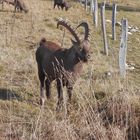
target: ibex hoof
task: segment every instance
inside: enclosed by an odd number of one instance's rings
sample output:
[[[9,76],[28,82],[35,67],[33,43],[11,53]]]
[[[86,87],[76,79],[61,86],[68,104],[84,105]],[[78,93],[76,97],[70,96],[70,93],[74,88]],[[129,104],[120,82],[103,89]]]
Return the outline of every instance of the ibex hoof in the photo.
[[[44,106],[45,100],[44,99],[40,99],[40,105],[43,106]]]

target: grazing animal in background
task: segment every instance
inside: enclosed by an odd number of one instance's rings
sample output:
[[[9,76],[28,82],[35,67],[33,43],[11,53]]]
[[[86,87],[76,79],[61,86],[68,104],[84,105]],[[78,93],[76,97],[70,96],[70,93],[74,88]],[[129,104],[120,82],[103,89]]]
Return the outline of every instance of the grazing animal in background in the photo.
[[[61,6],[62,11],[65,7],[66,12],[70,7],[69,3],[64,1],[65,0],[54,0],[54,9],[56,6],[56,4],[59,10]]]
[[[40,44],[36,52],[36,59],[38,67],[38,74],[40,82],[40,104],[43,105],[45,100],[44,88],[46,85],[46,95],[49,100],[50,96],[50,85],[53,80],[56,80],[57,84],[58,100],[57,107],[59,107],[63,99],[63,92],[62,87],[66,86],[69,98],[70,101],[71,99],[72,91],[74,82],[80,73],[82,69],[83,63],[88,61],[89,55],[90,44],[89,43],[89,27],[87,23],[86,22],[82,22],[78,25],[76,29],[80,27],[83,27],[85,31],[84,37],[85,38],[81,41],[73,27],[67,22],[62,19],[60,19],[57,24],[57,27],[62,26],[63,26],[72,34],[76,41],[72,40],[72,46],[69,48],[62,48],[57,44],[53,42],[49,41],[44,38],[40,41]]]
[[[14,1],[12,0],[0,0],[0,4],[2,4],[2,10],[4,6],[4,2],[10,5],[13,5],[14,7]]]
[[[16,10],[21,12],[24,11],[26,13],[29,11],[23,0],[14,0],[15,8],[15,12]]]
[[[3,8],[4,2],[8,4],[13,5],[15,7],[15,11],[20,11],[20,12],[24,11],[26,13],[29,11],[23,0],[0,0],[0,2],[2,5],[2,10]]]

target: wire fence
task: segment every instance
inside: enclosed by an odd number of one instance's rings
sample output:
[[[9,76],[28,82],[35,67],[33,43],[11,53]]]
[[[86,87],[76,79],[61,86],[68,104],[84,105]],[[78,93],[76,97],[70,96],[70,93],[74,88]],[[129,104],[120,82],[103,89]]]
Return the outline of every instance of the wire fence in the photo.
[[[117,15],[117,7],[118,7],[116,3],[113,3],[112,7],[108,6],[105,2],[101,3],[98,3],[98,0],[89,0],[91,1],[85,0],[84,2],[86,11],[88,11],[88,5],[89,7],[89,12],[92,13],[93,23],[96,29],[97,28],[101,28],[102,32],[103,48],[103,55],[104,53],[107,57],[109,54],[110,53],[108,48],[109,48],[108,40],[110,40],[107,37],[106,20],[105,14],[106,12],[106,7],[110,7],[110,8],[112,11],[112,17],[111,21],[112,25],[111,27],[112,31],[112,41],[113,39],[115,44],[117,39],[116,34],[116,27],[117,19],[116,21]],[[120,44],[119,57],[119,67],[120,75],[123,77],[125,77],[126,73],[126,63],[127,45],[128,27],[128,23],[127,19],[122,18],[122,21],[120,25],[122,30]],[[99,14],[101,17],[101,27],[99,27],[98,18]],[[99,12],[98,7],[99,9],[100,7],[100,15]]]

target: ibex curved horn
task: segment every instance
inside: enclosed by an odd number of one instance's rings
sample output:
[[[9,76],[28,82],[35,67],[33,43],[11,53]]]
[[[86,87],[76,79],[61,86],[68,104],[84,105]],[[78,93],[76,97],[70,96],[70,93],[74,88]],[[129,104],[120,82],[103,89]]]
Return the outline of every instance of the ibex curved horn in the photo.
[[[80,23],[76,28],[76,29],[82,26],[83,28],[84,26],[85,31],[84,40],[85,40],[89,41],[90,33],[89,32],[90,30],[88,25],[87,22],[84,21]]]
[[[70,24],[62,19],[59,19],[57,24],[57,28],[60,26],[58,25],[62,25],[63,26],[70,31],[70,32],[74,37],[76,41],[80,43],[81,42],[77,34],[74,30]]]

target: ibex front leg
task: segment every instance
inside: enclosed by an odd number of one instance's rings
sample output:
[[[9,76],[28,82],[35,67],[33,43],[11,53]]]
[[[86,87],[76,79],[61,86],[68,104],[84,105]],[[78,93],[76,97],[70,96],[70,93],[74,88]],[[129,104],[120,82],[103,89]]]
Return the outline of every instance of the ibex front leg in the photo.
[[[72,92],[73,88],[69,81],[68,80],[66,84],[68,96],[69,98],[69,102],[71,102],[71,100]]]
[[[58,97],[58,101],[56,110],[59,110],[61,108],[63,101],[62,103],[63,99],[63,90],[62,89],[63,85],[62,80],[60,77],[58,80],[57,78],[57,85]]]

